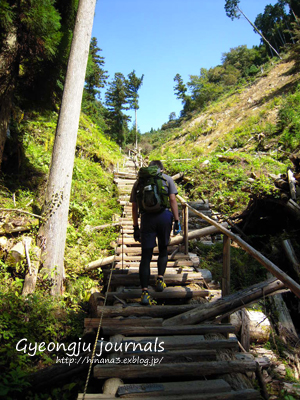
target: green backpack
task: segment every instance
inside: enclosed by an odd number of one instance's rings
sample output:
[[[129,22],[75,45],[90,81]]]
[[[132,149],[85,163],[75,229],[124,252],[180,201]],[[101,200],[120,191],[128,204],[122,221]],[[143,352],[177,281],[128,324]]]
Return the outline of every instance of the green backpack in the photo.
[[[168,189],[163,185],[163,180],[168,188],[167,180],[162,176],[162,171],[156,167],[158,166],[151,166],[149,167],[141,167],[138,173],[137,196],[137,201],[139,209],[139,212],[155,213],[161,211],[169,206],[169,200]]]

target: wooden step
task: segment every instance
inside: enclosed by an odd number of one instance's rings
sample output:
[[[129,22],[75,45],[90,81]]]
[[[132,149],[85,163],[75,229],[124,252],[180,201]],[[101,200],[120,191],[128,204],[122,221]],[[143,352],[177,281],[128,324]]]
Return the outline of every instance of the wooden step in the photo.
[[[123,251],[126,254],[132,254],[132,253],[141,255],[141,247],[124,247],[120,246],[116,248],[116,253],[117,255],[122,254]],[[170,254],[179,248],[175,245],[173,246],[168,246],[168,248],[167,249]],[[154,253],[158,253],[159,251],[158,247],[155,247],[153,251]]]
[[[161,317],[165,318],[169,316],[173,316],[194,309],[200,305],[198,304],[172,305],[165,305],[163,306],[159,305],[147,307],[141,305],[135,302],[135,305],[121,306],[123,305],[111,306],[102,307],[104,306],[97,306],[97,309],[94,315],[98,315],[99,318],[103,312],[103,318],[120,316],[124,317],[131,316],[141,316],[146,315],[152,317]]]
[[[176,382],[154,383],[146,383],[134,385],[130,384],[119,386],[117,393],[117,395],[125,398],[130,398],[135,395],[157,396],[161,395],[165,396],[178,395],[202,394],[213,393],[221,393],[231,391],[230,385],[225,381],[221,379],[214,379],[216,380],[204,381],[206,380],[198,381]]]
[[[173,258],[171,261],[169,258],[168,262],[173,261],[183,262],[185,260],[190,261],[190,257],[188,254],[180,253],[176,253],[173,257]],[[136,256],[128,256],[124,255],[122,258],[122,255],[118,255],[117,257],[116,255],[116,261],[122,261],[122,259],[128,261],[135,261],[137,260]],[[153,255],[152,257],[152,261],[157,261],[158,257],[157,255]]]
[[[217,351],[213,349],[200,349],[202,350],[194,349],[186,349],[184,350],[165,350],[159,354],[163,358],[161,361],[162,364],[171,363],[193,362],[202,361],[217,361]],[[134,352],[112,353],[109,357],[112,359],[120,358],[118,359],[123,360],[134,355],[141,355],[141,352],[138,350]],[[157,352],[147,352],[142,354],[143,358],[152,361],[153,357],[157,359]]]
[[[133,267],[124,264],[123,270],[122,267],[122,263],[121,263],[114,267],[117,268],[113,271],[114,273],[127,274],[139,273],[139,263],[136,263],[137,266]],[[167,265],[166,273],[171,274],[179,274],[183,272],[184,273],[191,273],[198,272],[192,267],[180,267],[174,268],[170,266]],[[158,274],[158,270],[157,265],[156,267],[154,262],[153,264],[150,268],[150,271],[151,275],[156,275]],[[103,271],[104,275],[108,275],[109,274],[109,270],[107,269]]]
[[[149,288],[149,292],[150,296],[154,299],[189,299],[195,297],[204,297],[209,296],[210,292],[207,290],[193,290],[189,288],[181,287],[168,287],[162,292],[155,292],[155,290]],[[140,299],[141,295],[141,289],[123,289],[123,292],[109,292],[107,298],[111,300],[115,299],[116,297],[120,299]]]
[[[113,328],[120,328],[136,326],[149,326],[162,327],[163,318],[139,317],[140,318],[124,317],[119,318],[103,318],[102,320],[101,327],[106,328],[110,327]],[[84,328],[98,328],[100,320],[100,318],[84,318]]]
[[[215,375],[217,374],[255,372],[256,368],[256,362],[228,361],[213,361],[209,362],[202,362],[158,364],[151,366],[151,368],[144,368],[140,365],[132,364],[128,365],[124,364],[120,365],[114,365],[106,364],[94,366],[94,377],[98,379],[106,379],[112,377],[123,379],[138,379],[168,377],[177,378],[181,379],[194,377]]]
[[[167,264],[167,268],[180,267],[193,267],[194,265],[193,261],[181,259],[173,261],[168,261]],[[122,268],[123,265],[123,267],[134,268],[139,267],[139,261],[134,262],[130,262],[130,260],[126,261],[124,259],[124,263],[118,262],[115,264],[115,268]],[[150,265],[150,267],[157,267],[157,263],[155,262],[151,262]]]
[[[205,281],[209,283],[212,279],[211,271],[206,270],[202,270],[202,272],[185,273],[173,274],[166,273],[164,276],[164,281],[167,286],[171,286],[188,285],[192,283],[197,283]],[[139,273],[131,273],[129,274],[113,274],[111,278],[111,285],[118,286],[122,285],[127,286],[139,286],[140,282]],[[152,287],[156,284],[157,275],[150,275],[149,283]]]
[[[141,400],[139,399],[148,400],[152,400],[154,396],[156,400],[218,400],[262,400],[259,392],[253,389],[245,389],[243,390],[224,392],[220,393],[194,394],[182,395],[158,395],[152,396],[147,393],[147,395],[139,396],[138,395],[130,397],[131,400]],[[95,394],[87,394],[85,397],[86,400],[109,400],[117,398],[111,395]],[[78,394],[78,400],[82,400],[82,394]],[[121,398],[127,398],[122,396]]]
[[[235,327],[229,324],[217,324],[219,325],[207,324],[193,325],[181,327],[173,326],[174,327],[151,326],[134,326],[135,322],[131,322],[131,326],[127,325],[122,326],[112,325],[107,324],[102,326],[102,331],[104,335],[110,335],[121,334],[126,336],[131,335],[141,336],[150,335],[157,335],[161,336],[174,335],[195,335],[197,334],[202,335],[214,333],[222,333],[220,334],[234,333]]]

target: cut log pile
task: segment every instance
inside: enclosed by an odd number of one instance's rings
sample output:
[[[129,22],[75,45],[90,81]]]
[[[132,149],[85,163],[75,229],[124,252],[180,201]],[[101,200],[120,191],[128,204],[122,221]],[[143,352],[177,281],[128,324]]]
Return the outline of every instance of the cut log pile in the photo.
[[[96,330],[102,318],[99,346],[107,351],[100,356],[96,356],[93,363],[93,377],[99,380],[100,387],[104,384],[102,392],[95,393],[79,394],[78,399],[108,399],[117,398],[146,399],[197,399],[202,400],[261,399],[259,391],[254,389],[247,375],[255,374],[258,364],[252,359],[241,359],[238,354],[239,344],[234,332],[236,327],[228,323],[221,323],[215,319],[223,309],[230,310],[230,302],[236,310],[242,306],[231,298],[225,303],[219,304],[220,291],[210,284],[212,277],[210,271],[199,268],[199,259],[195,254],[184,254],[183,237],[172,238],[169,248],[169,259],[165,276],[167,287],[163,292],[155,292],[154,285],[157,269],[157,248],[151,263],[150,293],[156,304],[149,306],[140,306],[139,301],[141,290],[139,284],[138,269],[141,251],[140,245],[133,240],[131,207],[128,203],[130,193],[136,174],[134,163],[128,160],[123,171],[118,169],[115,175],[115,182],[118,186],[121,203],[124,207],[124,212],[119,221],[121,228],[121,234],[117,244],[116,255],[107,263],[97,262],[103,271],[105,289],[103,293],[94,293],[90,300],[90,317],[85,319],[85,329]],[[265,283],[266,290],[275,291],[284,287],[276,280]],[[191,319],[191,323],[181,320],[181,315],[197,315],[196,320]],[[198,316],[202,307],[210,317],[200,318],[201,324]],[[216,312],[211,314],[206,307],[215,303]],[[244,299],[251,299],[252,293],[245,293]],[[203,229],[212,229],[218,233],[216,226]],[[104,301],[107,289],[107,303],[104,307]],[[110,263],[114,263],[114,271],[110,269]],[[87,268],[98,268],[95,263]],[[195,237],[201,237],[202,232],[198,232]]]

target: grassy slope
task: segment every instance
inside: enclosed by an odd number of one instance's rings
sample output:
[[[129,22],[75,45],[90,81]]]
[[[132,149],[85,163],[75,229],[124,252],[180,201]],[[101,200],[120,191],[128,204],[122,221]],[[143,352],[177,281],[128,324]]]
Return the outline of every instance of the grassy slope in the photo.
[[[21,295],[24,277],[27,270],[27,264],[25,260],[15,265],[10,262],[9,252],[13,245],[22,240],[23,234],[1,238],[0,251],[0,344],[2,351],[0,359],[0,395],[8,399],[23,398],[21,394],[28,386],[27,373],[54,363],[57,355],[47,351],[40,352],[31,357],[26,353],[16,351],[16,343],[24,337],[30,342],[54,342],[67,344],[78,340],[82,335],[84,326],[83,321],[91,289],[99,284],[100,272],[86,273],[83,268],[89,262],[109,253],[112,249],[109,243],[118,235],[115,229],[92,233],[88,226],[95,226],[112,221],[112,213],[120,213],[120,207],[117,202],[112,171],[114,166],[121,158],[119,147],[105,136],[99,127],[95,126],[89,118],[82,114],[80,120],[74,169],[65,255],[66,277],[66,290],[62,298],[54,299],[48,293],[48,284],[39,277],[35,294],[27,297],[26,302]],[[11,165],[11,173],[1,178],[0,185],[0,202],[3,208],[16,208],[37,214],[41,213],[55,133],[57,113],[46,115],[28,115],[22,120],[17,128],[22,134],[22,150],[18,166]],[[26,220],[31,223],[35,218],[16,212],[2,212],[0,214],[0,229],[6,224],[22,223]],[[61,389],[54,389],[52,398],[49,394],[38,394],[39,399],[60,398],[72,398],[78,389],[77,385],[68,385]],[[37,228],[24,234],[36,240]],[[34,394],[29,391],[27,399],[34,398]],[[65,357],[64,352],[56,354]],[[12,198],[15,194],[15,204]]]
[[[267,173],[283,173],[290,164],[288,157],[279,150],[286,148],[283,137],[277,133],[276,128],[278,110],[284,101],[286,94],[293,90],[299,81],[299,73],[292,72],[293,62],[283,61],[277,64],[266,66],[264,71],[252,83],[245,87],[239,88],[225,95],[188,120],[183,122],[180,127],[163,132],[162,136],[152,141],[155,147],[151,153],[151,158],[167,159],[166,165],[170,172],[187,171],[186,174],[190,181],[186,188],[190,198],[196,199],[201,196],[209,199],[214,209],[226,214],[232,214],[241,210],[246,206],[251,193],[268,192],[273,191],[273,185]],[[191,162],[177,163],[171,161],[175,158],[188,158],[192,158]],[[229,162],[219,160],[220,156],[227,157]],[[202,164],[206,159],[210,162]]]

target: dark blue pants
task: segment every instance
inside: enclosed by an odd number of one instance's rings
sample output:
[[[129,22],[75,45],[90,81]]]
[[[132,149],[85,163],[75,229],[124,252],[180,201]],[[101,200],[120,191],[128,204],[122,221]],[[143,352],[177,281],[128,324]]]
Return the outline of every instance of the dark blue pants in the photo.
[[[172,227],[173,217],[172,213],[167,209],[159,213],[144,213],[141,217],[141,236],[142,256],[139,271],[140,280],[142,288],[148,287],[150,275],[150,264],[152,257],[153,249],[156,245],[156,238],[157,238],[159,250],[159,255],[157,263],[158,269],[158,275],[164,275],[168,259],[167,247],[170,239],[170,235]]]

